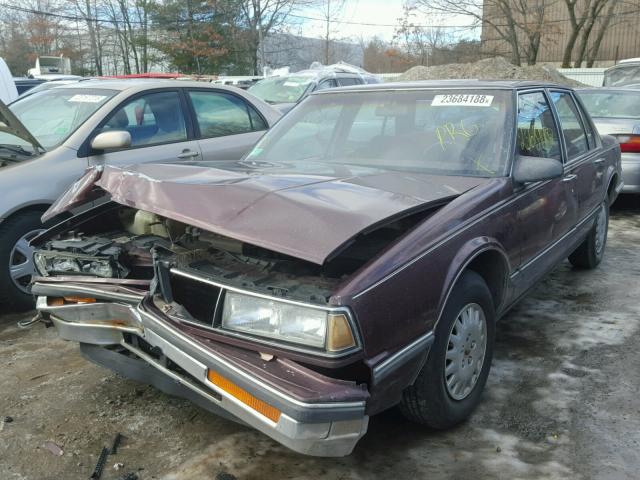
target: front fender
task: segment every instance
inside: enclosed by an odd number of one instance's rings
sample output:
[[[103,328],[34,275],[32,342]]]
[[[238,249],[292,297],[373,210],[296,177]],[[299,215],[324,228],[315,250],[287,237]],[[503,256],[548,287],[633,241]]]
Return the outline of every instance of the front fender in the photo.
[[[502,261],[500,267],[504,283],[500,287],[499,291],[504,292],[507,286],[506,279],[511,268],[507,254],[501,244],[494,238],[482,236],[474,238],[466,242],[458,251],[453,258],[446,274],[440,298],[438,304],[436,324],[434,326],[435,331],[440,320],[447,301],[457,281],[465,270],[477,259],[483,254],[489,252],[494,252],[498,254]],[[495,307],[497,312],[501,308],[500,302]],[[504,295],[497,295],[501,298]],[[482,275],[482,271],[477,273]]]

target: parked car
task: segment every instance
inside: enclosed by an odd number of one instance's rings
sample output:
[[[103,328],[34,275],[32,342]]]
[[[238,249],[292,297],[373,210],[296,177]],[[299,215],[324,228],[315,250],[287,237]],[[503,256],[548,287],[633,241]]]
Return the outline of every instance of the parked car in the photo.
[[[640,89],[631,89],[626,88],[606,88],[578,89],[577,91],[600,133],[614,136],[619,141],[622,154],[622,166],[624,186],[622,191],[626,193],[640,193]]]
[[[640,83],[640,58],[630,58],[622,60],[617,64],[609,68],[604,71],[603,86],[608,87],[621,87]]]
[[[78,77],[73,79],[59,79],[46,81],[42,83],[36,85],[20,94],[18,98],[23,98],[30,95],[47,90],[58,87],[75,83],[79,81],[85,81],[91,78]]]
[[[3,193],[0,199],[0,304],[19,309],[34,306],[28,287],[33,271],[32,253],[27,242],[44,228],[39,217],[67,187],[81,176],[87,167],[106,164],[116,166],[140,162],[235,159],[240,159],[281,115],[278,111],[256,98],[236,89],[199,83],[163,80],[111,81],[90,80],[71,84],[34,94],[13,103],[8,107],[0,104],[0,119],[4,124],[0,129],[0,189]]]
[[[274,105],[284,113],[287,112],[308,95],[315,91],[338,87],[380,83],[379,78],[359,68],[346,64],[336,64],[328,66],[322,66],[285,75],[265,78],[248,88],[249,92],[270,104]]]
[[[614,138],[600,136],[570,88],[531,82],[442,81],[335,89],[312,94],[271,129],[242,161],[223,164],[201,162],[179,165],[108,166],[90,171],[47,212],[49,219],[103,191],[110,193],[112,202],[82,213],[51,229],[34,240],[38,273],[33,288],[41,315],[56,326],[61,338],[79,342],[82,353],[94,362],[247,423],[294,450],[311,455],[336,456],[349,454],[367,429],[369,417],[398,404],[408,419],[437,428],[448,428],[466,419],[478,404],[492,361],[496,320],[552,268],[567,257],[577,268],[596,268],[605,252],[609,207],[621,187],[620,150]]]
[[[24,77],[16,77],[13,79],[16,87],[18,96],[19,96],[31,89],[46,82],[47,81],[43,79],[39,79]]]

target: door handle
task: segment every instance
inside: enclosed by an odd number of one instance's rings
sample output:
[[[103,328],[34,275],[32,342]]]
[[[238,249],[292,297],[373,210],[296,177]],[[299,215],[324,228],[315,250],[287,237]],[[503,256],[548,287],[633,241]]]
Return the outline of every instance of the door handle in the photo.
[[[570,174],[564,177],[563,177],[562,181],[565,182],[570,182],[574,180],[578,176],[575,174]]]
[[[185,150],[183,150],[183,152],[177,156],[180,159],[185,159],[197,157],[199,154],[198,152],[187,149]]]
[[[604,163],[605,159],[603,158],[599,158],[594,161],[594,164],[598,165]]]

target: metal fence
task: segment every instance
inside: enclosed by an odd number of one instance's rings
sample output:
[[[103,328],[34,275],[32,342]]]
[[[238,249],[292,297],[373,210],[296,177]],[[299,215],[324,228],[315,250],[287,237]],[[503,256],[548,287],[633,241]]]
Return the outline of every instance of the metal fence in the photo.
[[[559,68],[558,72],[570,79],[577,81],[590,86],[599,87],[603,85],[604,72],[607,68]]]

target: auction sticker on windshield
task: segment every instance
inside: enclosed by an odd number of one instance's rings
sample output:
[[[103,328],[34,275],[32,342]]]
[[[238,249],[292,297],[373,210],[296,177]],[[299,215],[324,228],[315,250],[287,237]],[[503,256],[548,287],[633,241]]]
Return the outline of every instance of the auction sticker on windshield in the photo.
[[[77,94],[68,99],[69,102],[88,103],[99,103],[107,97],[101,95]]]
[[[431,104],[433,106],[474,106],[487,107],[491,105],[494,97],[493,95],[465,94],[447,94],[443,95],[435,95]]]

